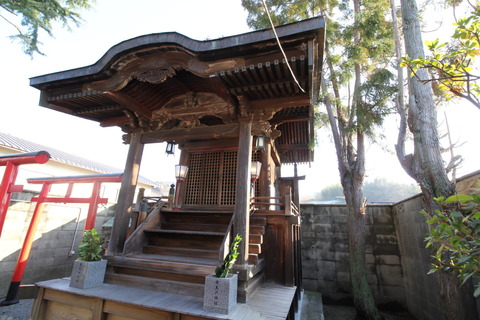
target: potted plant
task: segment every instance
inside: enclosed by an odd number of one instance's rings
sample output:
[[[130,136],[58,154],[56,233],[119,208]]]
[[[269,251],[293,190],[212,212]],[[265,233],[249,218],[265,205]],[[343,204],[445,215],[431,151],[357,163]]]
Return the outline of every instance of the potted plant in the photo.
[[[95,229],[85,230],[78,250],[79,257],[75,260],[70,281],[70,286],[81,289],[88,289],[102,284],[104,279],[107,262],[108,261],[101,258],[102,246],[104,239]]]
[[[233,265],[238,256],[238,246],[242,239],[238,234],[231,244],[228,255],[224,259],[223,263],[216,268],[215,274],[207,276],[205,279],[204,304],[203,309],[206,311],[226,314],[230,313],[237,300],[238,275],[233,273],[232,268]]]

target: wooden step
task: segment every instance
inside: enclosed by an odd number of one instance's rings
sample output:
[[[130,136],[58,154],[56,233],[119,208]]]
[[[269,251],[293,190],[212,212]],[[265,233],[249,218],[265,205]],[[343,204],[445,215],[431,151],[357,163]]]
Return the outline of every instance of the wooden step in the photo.
[[[231,213],[222,213],[214,212],[216,213],[206,212],[162,212],[163,222],[176,222],[180,223],[184,222],[193,223],[205,223],[222,224],[229,225],[232,215]]]
[[[252,216],[254,217],[250,217],[250,225],[265,226],[266,226],[267,222],[267,221],[266,217],[262,217]]]
[[[224,233],[215,232],[193,231],[165,230],[157,229],[150,229],[145,231],[147,238],[148,245],[181,248],[181,247],[188,248],[214,250],[218,250],[224,238]]]
[[[198,249],[186,247],[171,247],[152,245],[147,245],[143,247],[143,253],[148,254],[162,255],[179,256],[189,257],[190,256],[199,258],[212,259],[218,258],[219,254],[218,249],[214,250]]]
[[[121,267],[154,271],[163,272],[176,273],[180,274],[184,273],[188,273],[196,275],[207,275],[213,273],[218,261],[211,259],[178,259],[178,257],[161,255],[152,255],[141,254],[126,257],[120,256],[108,257],[109,267]]]
[[[130,254],[126,257],[146,260],[161,261],[179,262],[181,263],[201,265],[212,266],[216,266],[219,264],[217,256],[215,259],[209,259],[192,257],[172,256],[164,255],[144,254],[139,253],[135,254]]]
[[[207,275],[213,274],[214,271],[210,271],[200,274],[188,273],[164,272],[156,271],[141,269],[132,268],[121,266],[112,267],[112,273],[125,275],[129,275],[145,277],[153,279],[157,279],[178,281],[190,283],[197,283],[204,284],[204,280]]]
[[[257,290],[265,281],[265,277],[263,273],[259,274],[258,274],[254,277],[245,282],[246,281],[239,281],[238,288],[238,294],[237,298],[239,302],[247,302],[251,297]]]
[[[263,242],[263,235],[257,234],[250,234],[249,237],[249,243],[256,244],[262,244]]]
[[[266,263],[266,262],[265,258],[259,257],[257,264],[253,265],[252,266],[249,270],[248,280],[254,277],[258,274],[262,272],[264,270]]]
[[[250,230],[250,234],[264,235],[265,233],[265,227],[263,226],[250,225],[249,232]]]
[[[189,235],[194,236],[216,236],[223,237],[225,233],[221,232],[213,232],[200,230],[196,231],[194,230],[190,231],[174,230],[166,230],[158,228],[159,229],[147,229],[143,231],[148,233],[169,234]]]
[[[228,215],[233,215],[233,209],[228,209],[219,207],[211,208],[207,209],[198,207],[199,208],[195,208],[189,207],[190,208],[183,207],[182,208],[178,208],[171,210],[169,210],[165,208],[162,209],[162,214],[207,214]]]
[[[261,244],[257,244],[249,243],[249,252],[251,253],[260,254],[261,252]]]
[[[128,286],[146,289],[161,291],[179,294],[202,297],[204,293],[204,285],[199,283],[191,283],[180,281],[160,279],[151,278],[147,277],[114,273],[107,273],[105,276],[105,282],[111,284],[123,285]]]
[[[172,230],[195,231],[199,231],[223,233],[227,232],[228,225],[224,224],[216,224],[210,223],[208,224],[202,223],[180,222],[162,222],[162,229],[167,230]]]
[[[258,254],[250,253],[249,252],[248,262],[249,264],[253,264],[254,265],[258,263],[259,259]]]

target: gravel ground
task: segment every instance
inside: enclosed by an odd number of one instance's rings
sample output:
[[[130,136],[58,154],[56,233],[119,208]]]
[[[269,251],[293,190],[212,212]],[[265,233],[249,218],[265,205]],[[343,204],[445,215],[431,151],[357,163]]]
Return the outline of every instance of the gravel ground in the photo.
[[[355,310],[353,307],[347,306],[333,305],[329,305],[323,304],[324,320],[355,320]],[[416,319],[407,312],[393,312],[381,311],[381,314],[384,316],[385,320],[414,320]]]
[[[19,301],[19,303],[8,306],[0,306],[0,320],[26,320],[30,319],[31,312],[34,299],[25,299]]]
[[[29,320],[30,318],[32,307],[34,299],[26,299],[24,300],[20,300],[18,304],[0,307],[0,320]],[[355,312],[354,307],[337,305],[323,305],[324,320],[355,320]],[[411,315],[406,312],[381,312],[385,319],[386,320],[416,320]],[[313,319],[315,318],[305,317],[302,313],[302,319]]]

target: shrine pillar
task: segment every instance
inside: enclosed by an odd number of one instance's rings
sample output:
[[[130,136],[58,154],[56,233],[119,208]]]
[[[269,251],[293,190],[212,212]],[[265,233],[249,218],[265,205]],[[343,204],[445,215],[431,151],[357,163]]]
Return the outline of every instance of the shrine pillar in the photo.
[[[144,146],[144,145],[141,141],[141,133],[132,133],[131,136],[129,149],[121,186],[119,193],[118,200],[115,210],[114,219],[111,236],[108,247],[107,255],[118,255],[122,253],[126,239],[131,213],[139,172]]]
[[[236,261],[236,265],[241,269],[243,269],[248,265],[249,247],[249,216],[250,198],[251,176],[250,171],[252,151],[252,137],[251,133],[252,129],[252,123],[240,123],[238,153],[237,164],[237,173],[233,227],[234,231],[233,235],[239,234],[243,240],[239,246],[239,255]]]

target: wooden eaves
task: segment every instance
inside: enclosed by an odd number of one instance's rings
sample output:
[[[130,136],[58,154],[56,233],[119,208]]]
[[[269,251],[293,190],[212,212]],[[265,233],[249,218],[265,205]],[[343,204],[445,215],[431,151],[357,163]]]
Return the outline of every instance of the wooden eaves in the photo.
[[[102,126],[119,126],[126,134],[127,143],[131,132],[142,132],[142,143],[152,143],[166,141],[184,142],[199,139],[222,139],[238,136],[239,118],[249,117],[254,119],[253,135],[265,134],[275,140],[275,145],[282,163],[308,162],[313,160],[313,151],[308,148],[313,139],[313,107],[318,101],[323,51],[323,42],[325,26],[323,18],[319,17],[276,28],[291,67],[304,92],[296,84],[279,49],[278,44],[271,29],[262,30],[213,40],[198,41],[174,32],[145,35],[119,43],[106,52],[104,56],[93,65],[31,78],[30,85],[41,90],[40,106],[52,109],[97,122]]]

